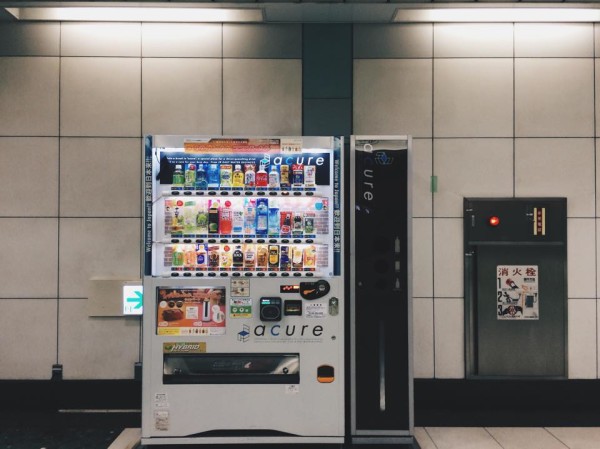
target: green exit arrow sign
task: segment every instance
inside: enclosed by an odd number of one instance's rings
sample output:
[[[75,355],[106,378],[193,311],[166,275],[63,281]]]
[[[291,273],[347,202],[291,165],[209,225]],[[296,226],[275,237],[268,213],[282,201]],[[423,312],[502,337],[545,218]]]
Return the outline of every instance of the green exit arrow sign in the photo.
[[[123,285],[123,315],[142,315],[143,311],[143,285]]]

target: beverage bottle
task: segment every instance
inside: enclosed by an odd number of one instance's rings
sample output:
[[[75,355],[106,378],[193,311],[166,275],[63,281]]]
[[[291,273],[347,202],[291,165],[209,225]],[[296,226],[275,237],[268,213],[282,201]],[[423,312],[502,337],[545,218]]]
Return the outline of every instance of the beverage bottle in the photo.
[[[196,180],[196,164],[192,163],[186,164],[186,165],[184,177],[184,187],[187,189],[193,189],[195,188]]]
[[[231,249],[229,245],[223,245],[221,249],[220,256],[220,265],[222,270],[230,270],[232,265],[232,258]]]
[[[300,188],[304,186],[304,165],[302,164],[293,164],[292,167],[292,184],[294,188]]]
[[[220,167],[220,187],[223,188],[231,188],[232,186],[232,165],[230,164],[221,164]]]
[[[219,230],[220,234],[231,234],[232,230],[232,215],[231,202],[227,200],[224,204],[224,207],[221,208],[219,220]]]
[[[244,215],[244,235],[256,235],[256,204],[255,200],[251,199],[245,199]]]
[[[292,266],[293,270],[301,270],[303,267],[303,251],[302,247],[298,246],[292,246],[291,250],[292,254]]]
[[[196,269],[199,270],[205,270],[207,266],[207,256],[206,249],[204,244],[196,244]]]
[[[303,218],[302,213],[296,212],[293,216],[292,234],[295,236],[302,236],[303,232]]]
[[[304,186],[308,188],[314,188],[316,185],[316,166],[314,165],[308,165],[304,166]]]
[[[314,222],[315,218],[315,214],[311,212],[308,212],[304,213],[304,233],[307,234],[313,234],[315,233]]]
[[[261,164],[258,171],[257,170],[255,179],[256,185],[256,187],[262,187],[266,188],[268,185],[268,175],[265,169],[265,166]]]
[[[268,187],[271,189],[279,189],[280,187],[280,179],[279,172],[276,166],[274,164],[271,166],[271,170],[268,175]]]
[[[316,249],[315,245],[310,245],[304,248],[304,269],[314,270],[316,266]]]
[[[184,253],[184,267],[188,269],[193,269],[196,267],[197,263],[197,257],[194,245],[186,245]]]
[[[259,244],[260,245],[256,245],[256,269],[260,271],[260,270],[264,270],[267,268],[268,260],[268,249],[267,245],[263,245]]]
[[[179,267],[183,266],[184,260],[184,255],[182,250],[180,246],[176,244],[173,248],[172,259],[172,266],[175,267]]]
[[[283,244],[280,248],[280,267],[281,271],[290,271],[291,267],[291,263],[289,251],[289,246]]]
[[[244,233],[244,209],[241,207],[234,207],[232,214],[232,233],[236,235],[240,235]]]
[[[268,231],[268,198],[258,198],[257,201],[256,213],[257,217],[256,222],[256,235],[267,235]]]
[[[281,165],[280,168],[280,186],[282,189],[286,189],[290,187],[290,178],[289,165]]]
[[[278,270],[279,266],[279,245],[269,245],[268,248],[268,267],[270,271],[273,271]]]
[[[173,187],[177,187],[180,188],[184,186],[185,180],[184,173],[182,167],[182,165],[178,164],[176,164],[175,169],[173,173],[172,183]]]
[[[219,164],[213,163],[208,165],[207,178],[207,185],[208,189],[212,189],[214,190],[219,188],[220,183],[219,168]]]
[[[244,186],[244,174],[241,169],[241,165],[240,164],[236,164],[233,172],[232,179],[232,186],[235,188],[243,188]]]
[[[256,263],[256,256],[255,245],[253,244],[246,244],[244,250],[244,268],[247,270],[254,270]]]
[[[196,214],[196,233],[200,235],[204,235],[208,234],[208,220],[209,222],[208,212],[206,208],[206,203],[203,199],[199,201],[197,216]]]
[[[191,200],[189,201],[185,201],[183,211],[183,217],[184,225],[183,230],[184,234],[189,235],[193,235],[196,231],[196,205],[195,201]]]
[[[208,249],[208,269],[211,270],[216,270],[219,268],[220,264],[220,249],[219,245],[211,245]]]
[[[218,200],[211,200],[208,215],[208,234],[219,234],[219,221],[220,205]]]
[[[244,263],[244,254],[242,250],[242,246],[240,245],[236,245],[234,250],[233,252],[232,261],[232,265],[234,269],[240,269],[243,267]]]
[[[254,189],[255,187],[255,165],[253,164],[245,164],[244,183],[246,189]]]
[[[200,163],[197,164],[196,179],[196,190],[205,190],[208,188],[207,175],[204,166],[204,164]]]
[[[183,232],[184,224],[183,207],[183,203],[181,200],[177,200],[175,208],[174,208],[171,231],[171,234],[180,234]]]
[[[291,235],[292,223],[292,217],[293,213],[290,211],[281,211],[280,214],[280,232],[281,236],[289,236]]]
[[[268,210],[268,236],[278,236],[280,232],[280,220],[279,209],[276,204],[274,200],[272,200],[270,206]]]

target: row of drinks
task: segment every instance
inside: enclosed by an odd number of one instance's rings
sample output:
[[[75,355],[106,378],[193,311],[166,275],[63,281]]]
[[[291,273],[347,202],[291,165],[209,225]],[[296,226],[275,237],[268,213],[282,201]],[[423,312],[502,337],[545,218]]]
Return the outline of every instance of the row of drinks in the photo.
[[[165,218],[166,230],[172,237],[183,236],[231,235],[249,236],[296,237],[316,235],[315,222],[316,215],[314,211],[280,210],[275,199],[261,198],[254,199],[245,198],[243,202],[218,199],[184,199],[165,200]]]
[[[265,165],[261,164],[256,172],[256,165],[252,163],[243,164],[215,163],[206,164],[198,162],[196,163],[176,164],[173,174],[172,183],[172,189],[197,190],[237,189],[269,189],[273,190],[298,189],[311,189],[316,187],[316,166],[298,163],[290,165],[278,165],[272,164],[268,173]]]
[[[211,270],[222,271],[233,270],[256,271],[314,271],[317,263],[317,250],[315,245],[300,245],[250,244],[239,245],[217,244],[184,244],[180,245],[172,245],[166,255],[165,262],[173,271],[184,270]]]

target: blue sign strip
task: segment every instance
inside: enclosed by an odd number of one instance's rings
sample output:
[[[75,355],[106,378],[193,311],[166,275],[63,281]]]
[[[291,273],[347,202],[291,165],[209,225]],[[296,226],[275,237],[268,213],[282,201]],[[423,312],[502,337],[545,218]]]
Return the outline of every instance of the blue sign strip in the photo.
[[[333,191],[334,199],[333,222],[333,239],[334,267],[334,275],[339,276],[341,273],[341,264],[342,236],[341,196],[341,162],[342,138],[338,137],[334,137],[334,146],[333,157],[334,161],[333,166]]]
[[[152,190],[153,186],[153,176],[152,161],[153,141],[152,136],[146,136],[145,141],[144,181],[144,259],[144,273],[147,277],[152,275],[152,203],[153,194]]]

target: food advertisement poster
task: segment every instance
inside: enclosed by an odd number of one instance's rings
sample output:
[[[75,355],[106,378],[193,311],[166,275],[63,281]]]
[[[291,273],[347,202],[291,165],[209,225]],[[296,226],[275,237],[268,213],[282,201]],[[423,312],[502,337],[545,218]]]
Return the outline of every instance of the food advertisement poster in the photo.
[[[537,265],[499,265],[497,268],[497,320],[539,320],[539,300],[538,283],[539,271]]]
[[[226,323],[226,288],[222,286],[211,287],[185,288],[157,287],[157,335],[224,335]]]

